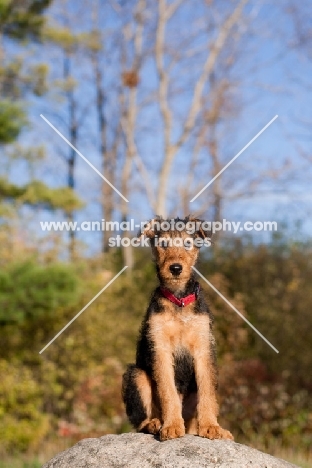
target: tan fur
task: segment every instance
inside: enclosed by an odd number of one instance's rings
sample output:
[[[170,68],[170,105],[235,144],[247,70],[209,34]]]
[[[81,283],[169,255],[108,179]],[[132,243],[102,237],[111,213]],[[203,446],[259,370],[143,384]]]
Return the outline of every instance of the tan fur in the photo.
[[[147,419],[141,423],[140,430],[149,422],[152,416],[152,390],[151,379],[147,376],[145,372],[141,370],[137,370],[135,378],[136,384],[141,396],[142,402],[145,409],[147,415]]]
[[[182,436],[186,433],[193,434],[212,439],[217,438],[233,439],[231,433],[221,428],[217,423],[218,409],[215,390],[216,377],[211,355],[210,345],[214,341],[211,334],[210,319],[209,314],[194,313],[194,302],[180,309],[164,297],[159,299],[160,311],[149,317],[149,327],[150,339],[153,344],[153,379],[156,384],[157,388],[153,390],[153,383],[143,370],[136,375],[136,383],[148,418],[140,425],[139,429],[154,434],[159,431],[161,441]],[[175,246],[165,248],[153,244],[152,251],[159,270],[162,284],[176,294],[183,291],[193,272],[192,267],[196,262],[198,254],[198,249],[194,247],[188,250],[183,246],[179,247]],[[189,394],[184,397],[178,393],[174,377],[174,356],[178,355],[180,350],[187,350],[193,358],[197,392]],[[184,241],[193,237],[184,231],[171,231],[158,233],[152,229],[156,220],[152,220],[141,234],[153,239],[162,239],[179,238]],[[175,277],[170,270],[172,263],[178,263],[183,266],[182,273]],[[194,235],[204,238],[206,234],[202,230]]]
[[[198,256],[198,249],[194,248],[194,247],[187,251],[186,251],[184,247],[178,247],[174,246],[164,249],[160,246],[152,248],[154,257],[161,271],[162,277],[165,281],[167,286],[177,292],[184,288],[192,273],[192,267],[195,263]],[[184,232],[170,231],[170,233],[163,234],[159,239],[159,243],[162,240],[175,239],[180,238],[182,242],[191,237]],[[180,276],[175,279],[172,275],[169,268],[172,263],[179,263],[183,264],[183,270]]]
[[[192,422],[187,424],[188,433],[197,433],[202,436],[209,437],[214,427],[218,425],[217,421],[218,407],[214,390],[215,378],[213,369],[209,362],[209,338],[210,328],[209,317],[204,315],[195,315],[193,311],[193,303],[177,313],[173,304],[164,299],[166,308],[164,312],[151,317],[150,321],[151,337],[155,345],[155,378],[157,383],[164,424],[161,434],[162,439],[170,438],[183,435],[185,431],[184,423],[182,417],[182,405],[175,386],[174,377],[173,354],[179,352],[179,348],[186,348],[194,358],[196,380],[198,387],[197,421],[198,425],[197,430],[195,421],[191,418]]]

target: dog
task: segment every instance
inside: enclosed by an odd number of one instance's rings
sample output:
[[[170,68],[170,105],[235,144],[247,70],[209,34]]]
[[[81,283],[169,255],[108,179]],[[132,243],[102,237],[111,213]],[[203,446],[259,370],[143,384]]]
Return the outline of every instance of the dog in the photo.
[[[123,377],[122,388],[122,395],[128,417],[136,431],[158,435],[161,441],[181,437],[188,433],[211,439],[233,439],[232,434],[217,423],[218,407],[216,396],[217,378],[215,352],[215,342],[212,332],[213,317],[205,301],[204,296],[195,278],[193,267],[197,262],[200,245],[210,245],[210,231],[203,228],[204,224],[201,220],[191,218],[164,220],[158,217],[146,224],[140,235],[149,239],[156,266],[157,275],[160,283],[153,293],[145,316],[142,323],[137,343],[136,362],[129,365]],[[187,229],[191,224],[193,229]]]

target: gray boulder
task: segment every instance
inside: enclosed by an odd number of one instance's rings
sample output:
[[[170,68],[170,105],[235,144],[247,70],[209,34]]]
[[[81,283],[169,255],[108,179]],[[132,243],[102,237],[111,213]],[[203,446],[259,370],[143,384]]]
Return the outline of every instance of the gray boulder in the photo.
[[[191,435],[187,435],[182,438],[161,442],[151,435],[136,433],[129,433],[120,435],[108,435],[98,438],[91,438],[82,440],[71,448],[57,455],[41,468],[160,468],[246,468],[290,468],[296,466],[289,463],[243,445],[227,440],[210,440]]]

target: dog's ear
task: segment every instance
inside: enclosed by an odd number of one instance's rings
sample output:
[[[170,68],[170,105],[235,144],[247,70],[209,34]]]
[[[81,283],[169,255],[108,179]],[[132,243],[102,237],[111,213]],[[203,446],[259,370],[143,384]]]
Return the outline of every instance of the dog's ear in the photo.
[[[138,238],[145,236],[150,239],[153,239],[157,233],[157,228],[160,222],[160,218],[156,217],[147,222],[142,225],[137,235]]]
[[[211,240],[212,236],[211,225],[212,224],[208,222],[197,218],[193,218],[189,217],[189,222],[193,222],[196,227],[195,233],[194,233],[196,237],[201,237],[199,238]]]

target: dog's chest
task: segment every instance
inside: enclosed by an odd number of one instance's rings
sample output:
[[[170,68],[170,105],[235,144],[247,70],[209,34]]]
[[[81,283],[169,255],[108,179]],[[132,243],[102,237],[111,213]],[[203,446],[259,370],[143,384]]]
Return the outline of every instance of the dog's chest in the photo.
[[[209,318],[206,314],[195,314],[192,307],[186,307],[182,309],[178,309],[175,306],[167,307],[164,312],[156,315],[151,318],[151,330],[154,343],[162,343],[162,346],[168,347],[172,350],[182,347],[189,349],[191,351],[204,340],[206,343],[209,338],[210,327]]]

